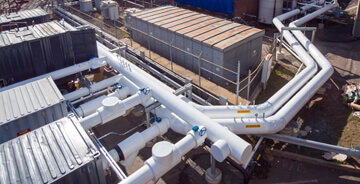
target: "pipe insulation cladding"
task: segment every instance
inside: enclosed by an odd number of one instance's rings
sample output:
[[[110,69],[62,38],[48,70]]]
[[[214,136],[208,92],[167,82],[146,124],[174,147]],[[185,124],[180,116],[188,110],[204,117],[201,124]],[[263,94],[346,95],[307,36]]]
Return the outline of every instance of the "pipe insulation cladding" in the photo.
[[[149,86],[152,90],[153,97],[185,121],[189,123],[193,126],[203,126],[207,127],[208,133],[208,137],[211,141],[215,142],[220,139],[223,139],[228,145],[230,150],[230,154],[237,160],[242,163],[246,162],[250,155],[252,150],[252,146],[248,143],[233,133],[227,128],[220,125],[202,113],[173,94],[173,90],[149,74],[139,68],[124,58],[118,55],[111,53],[108,48],[98,42],[98,51],[100,55],[107,57],[108,64],[110,65],[130,80],[138,85],[145,86]]]

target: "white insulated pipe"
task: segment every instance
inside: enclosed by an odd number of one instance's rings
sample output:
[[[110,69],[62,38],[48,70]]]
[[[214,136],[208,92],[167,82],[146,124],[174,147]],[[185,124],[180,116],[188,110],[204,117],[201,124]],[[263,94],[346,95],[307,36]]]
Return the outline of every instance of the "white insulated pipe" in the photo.
[[[147,142],[149,142],[155,138],[164,134],[167,132],[170,126],[170,122],[169,120],[165,118],[160,122],[154,122],[151,127],[148,128],[142,132],[137,132],[132,135],[118,144],[116,148],[109,151],[110,155],[114,155],[116,153],[116,157],[113,157],[116,162],[121,161],[122,165],[130,167],[131,166],[132,166],[139,151],[145,147]]]
[[[94,69],[107,65],[106,59],[101,57],[99,58],[95,58],[91,59],[88,61],[77,64],[58,70],[45,74],[32,78],[6,86],[2,88],[0,88],[0,92],[9,89],[23,85],[46,77],[51,76],[53,80],[56,80],[73,74],[86,70],[90,69]]]
[[[270,134],[275,133],[279,131],[285,127],[285,126],[297,113],[311,98],[317,91],[328,79],[333,73],[333,68],[326,58],[324,56],[320,57],[321,52],[317,50],[315,46],[312,45],[310,41],[306,41],[305,37],[299,37],[300,42],[306,43],[305,45],[316,60],[316,61],[322,69],[322,70],[305,85],[290,101],[273,116],[266,118],[261,117],[254,119],[241,118],[233,119],[217,119],[216,121],[225,126],[229,127],[229,129],[238,134]],[[279,18],[284,15],[274,18],[273,23],[279,28],[282,24]],[[308,16],[315,18],[319,14],[315,13]],[[305,17],[304,20],[312,20],[308,17]],[[328,6],[323,9],[329,8]],[[298,36],[301,34],[297,34]]]
[[[227,128],[220,125],[213,120],[206,116],[200,112],[195,108],[189,105],[185,102],[173,94],[172,95],[173,90],[144,71],[134,65],[130,62],[123,58],[110,52],[105,46],[98,42],[98,48],[99,54],[107,57],[108,63],[118,71],[125,76],[130,80],[138,85],[149,86],[152,90],[153,97],[180,117],[185,121],[189,123],[193,126],[203,126],[207,127],[208,131],[208,138],[214,142],[222,138],[226,142],[229,147],[231,155],[237,160],[244,164],[251,154],[252,146],[248,143],[227,129]]]
[[[81,124],[86,130],[98,125],[106,123],[121,116],[125,114],[127,110],[137,105],[144,103],[150,99],[152,95],[151,91],[152,90],[143,88],[144,90],[140,91],[134,95],[124,100],[120,100],[116,97],[109,97],[103,100],[102,103],[102,107],[98,108],[96,112],[84,118],[80,121]]]
[[[119,184],[143,184],[148,182],[152,180],[155,181],[179,163],[180,163],[182,157],[192,149],[196,148],[202,144],[205,140],[207,132],[205,128],[205,132],[199,131],[206,127],[200,126],[198,131],[194,131],[192,130],[188,132],[186,136],[178,142],[175,145],[165,141],[160,142],[154,145],[152,149],[152,157],[145,161],[144,166],[139,169],[124,180]]]
[[[96,112],[96,110],[102,106],[102,101],[107,98],[110,97],[115,97],[121,100],[126,98],[130,93],[129,88],[125,86],[126,87],[124,87],[120,89],[116,89],[114,92],[107,95],[103,95],[97,98],[83,104],[82,104],[78,106],[80,107],[76,108],[76,112],[82,117],[85,117],[95,112]]]
[[[189,102],[200,111],[209,117],[214,119],[231,118],[236,118],[241,117],[246,118],[250,117],[253,118],[257,115],[263,117],[268,117],[272,115],[280,108],[302,87],[308,82],[317,71],[317,66],[312,58],[308,55],[304,49],[288,30],[284,30],[283,33],[284,38],[286,39],[306,67],[306,68],[297,75],[284,86],[269,99],[265,102],[261,104],[257,105],[245,105],[207,106],[198,105],[194,103]],[[281,28],[285,26],[280,22],[292,17],[300,13],[301,10],[296,9],[292,11],[277,17],[277,21],[281,23],[276,25],[281,33]],[[309,5],[302,7],[302,11],[303,10],[307,10],[313,7]]]
[[[67,100],[72,101],[80,98],[90,94],[98,91],[114,84],[118,83],[119,81],[122,77],[122,75],[117,75],[106,79],[105,79],[90,86],[90,88],[84,87],[82,88],[67,94],[63,95],[66,101]]]

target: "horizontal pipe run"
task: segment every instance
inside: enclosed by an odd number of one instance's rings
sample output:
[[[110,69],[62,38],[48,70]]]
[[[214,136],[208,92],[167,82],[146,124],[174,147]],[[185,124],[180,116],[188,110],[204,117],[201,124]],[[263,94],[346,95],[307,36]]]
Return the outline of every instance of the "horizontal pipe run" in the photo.
[[[103,100],[102,103],[102,107],[98,108],[96,112],[82,119],[81,120],[80,122],[84,129],[89,129],[98,125],[106,123],[121,116],[125,114],[127,110],[137,105],[144,103],[150,99],[152,95],[152,93],[150,89],[148,89],[142,88],[148,91],[140,91],[134,95],[130,97],[129,97],[122,101],[115,97],[109,97]]]
[[[110,94],[101,96],[95,99],[80,105],[76,110],[76,111],[81,117],[85,117],[95,112],[96,112],[96,110],[102,106],[102,101],[107,98],[110,97],[115,97],[121,100],[126,98],[129,94],[130,96],[130,92],[128,87],[123,87],[123,88],[115,90],[115,92],[111,93]]]
[[[98,58],[94,58],[88,61],[76,64],[62,69],[58,70],[42,75],[32,78],[6,86],[2,88],[0,88],[0,92],[5,90],[24,85],[31,82],[50,76],[51,76],[53,80],[56,80],[73,74],[90,69],[94,69],[107,65],[106,59],[102,57]]]
[[[252,149],[250,144],[246,142],[236,135],[231,132],[226,128],[218,124],[176,96],[170,91],[174,91],[173,90],[158,80],[139,68],[134,65],[130,62],[123,58],[119,62],[119,57],[110,52],[104,45],[98,43],[98,48],[99,54],[107,57],[110,65],[129,79],[135,83],[143,86],[148,85],[152,89],[152,93],[155,99],[157,100],[185,121],[189,123],[193,126],[200,125],[206,126],[208,130],[208,135],[209,139],[215,142],[220,139],[222,139],[226,141],[230,148],[230,154],[236,159],[241,162],[245,162],[250,155]]]
[[[344,154],[349,156],[353,156],[359,158],[360,158],[360,150],[348,148],[343,147],[324,143],[305,139],[298,138],[296,137],[279,134],[271,134],[267,135],[258,135],[265,138],[279,141],[297,145],[319,150],[332,152]]]
[[[203,144],[207,136],[207,131],[201,133],[201,130],[206,127],[200,126],[198,131],[194,131],[192,130],[188,132],[186,136],[176,143],[175,145],[165,141],[160,142],[154,145],[152,149],[152,157],[145,161],[144,166],[142,167],[122,181],[120,184],[143,184],[148,182],[152,180],[155,181],[179,163],[180,163],[182,157],[191,150]]]
[[[118,76],[114,76],[107,79],[105,79],[90,86],[90,88],[84,87],[80,89],[70,93],[64,95],[65,100],[67,100],[72,101],[80,98],[98,91],[114,84],[118,83],[119,81],[122,77],[122,75],[116,75]]]

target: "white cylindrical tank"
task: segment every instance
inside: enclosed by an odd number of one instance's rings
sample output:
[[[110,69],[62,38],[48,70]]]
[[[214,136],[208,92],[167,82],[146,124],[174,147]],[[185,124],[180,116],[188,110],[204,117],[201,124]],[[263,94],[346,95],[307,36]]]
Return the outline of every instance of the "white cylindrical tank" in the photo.
[[[283,0],[260,0],[259,5],[259,12],[258,21],[265,24],[272,24],[272,19],[277,16],[281,14],[282,14],[283,2]]]
[[[119,17],[119,6],[117,2],[113,1],[109,0],[111,1],[102,1],[101,4],[101,14],[104,19],[117,20]]]

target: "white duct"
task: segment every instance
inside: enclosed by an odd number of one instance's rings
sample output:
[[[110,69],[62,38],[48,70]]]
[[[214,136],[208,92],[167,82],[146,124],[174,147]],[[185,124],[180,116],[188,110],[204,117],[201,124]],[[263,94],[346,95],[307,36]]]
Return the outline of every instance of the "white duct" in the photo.
[[[107,65],[106,60],[105,58],[95,58],[91,59],[88,61],[73,65],[62,69],[32,78],[1,88],[0,87],[0,92],[9,89],[23,85],[46,77],[51,76],[53,80],[56,80],[73,74],[86,70],[90,69],[94,69]]]
[[[214,142],[222,138],[226,142],[230,149],[230,153],[234,158],[244,164],[249,157],[251,153],[252,148],[250,144],[246,142],[226,128],[218,124],[176,96],[172,94],[173,90],[144,71],[140,69],[125,59],[119,56],[109,52],[109,51],[105,46],[98,42],[98,50],[100,55],[106,56],[109,64],[126,77],[133,82],[139,85],[145,85],[149,86],[152,90],[153,97],[165,106],[184,120],[189,123],[193,126],[200,125],[206,126],[208,130],[208,138]]]
[[[148,182],[152,180],[155,181],[179,163],[180,163],[182,157],[192,149],[196,148],[201,145],[205,140],[207,135],[206,128],[204,132],[199,131],[202,130],[206,127],[201,126],[196,132],[192,130],[188,132],[186,136],[178,142],[175,145],[165,141],[160,142],[154,145],[152,149],[152,157],[145,161],[144,166],[139,169],[124,180],[119,184],[143,184]]]
[[[249,119],[245,118],[237,119],[217,119],[216,121],[225,126],[229,127],[229,129],[238,134],[268,134],[275,133],[279,131],[285,127],[285,126],[297,113],[311,98],[316,92],[328,79],[333,73],[333,69],[331,65],[325,57],[311,43],[304,35],[304,37],[300,36],[301,32],[293,31],[304,45],[306,47],[307,47],[322,69],[322,70],[305,85],[290,101],[273,116],[266,118],[259,117],[255,119]],[[273,22],[276,27],[280,30],[283,25],[281,21],[295,14],[299,10],[295,10],[274,18]],[[303,18],[298,22],[304,23],[319,15],[317,13],[313,13]],[[332,4],[324,8],[326,11]],[[290,34],[289,32],[286,33]]]
[[[63,95],[66,101],[67,100],[72,101],[80,98],[90,94],[98,91],[114,84],[119,82],[119,81],[122,77],[121,75],[117,75],[107,79],[105,79],[90,86],[90,88],[84,87],[82,88],[67,94]]]

